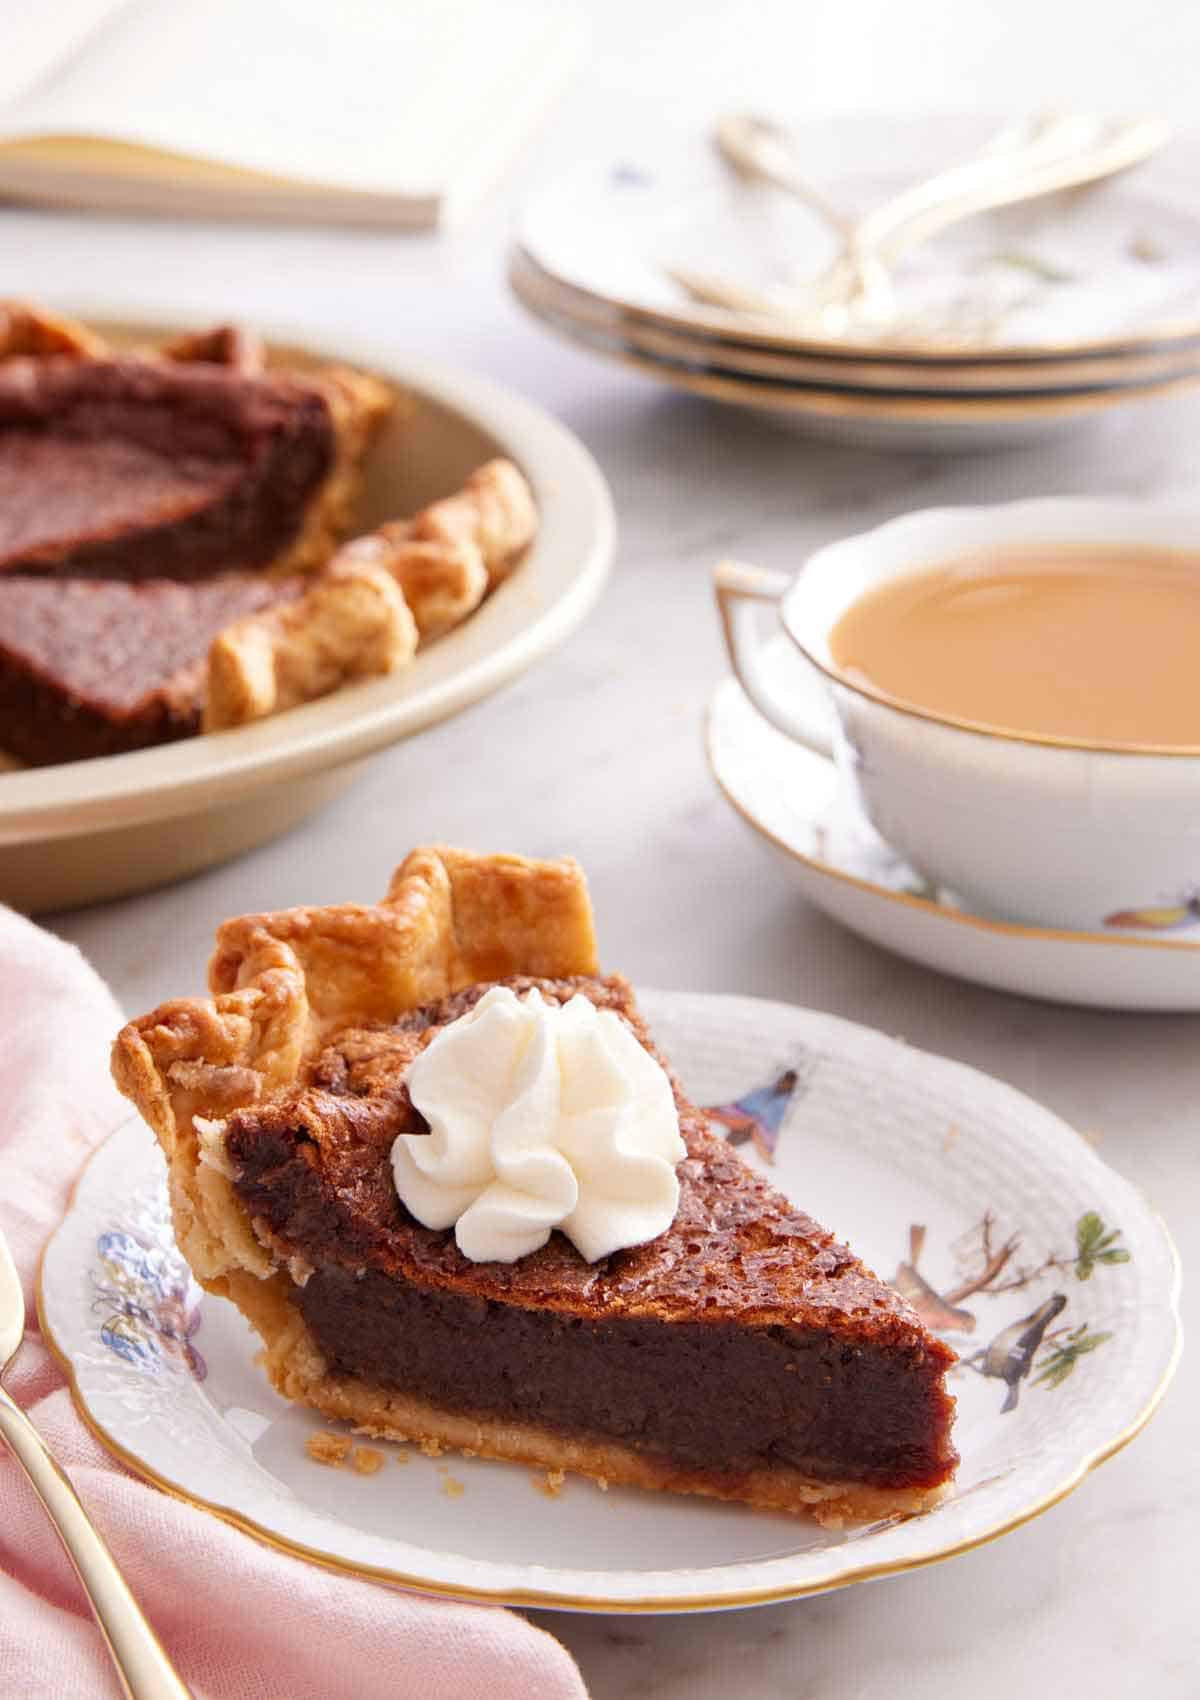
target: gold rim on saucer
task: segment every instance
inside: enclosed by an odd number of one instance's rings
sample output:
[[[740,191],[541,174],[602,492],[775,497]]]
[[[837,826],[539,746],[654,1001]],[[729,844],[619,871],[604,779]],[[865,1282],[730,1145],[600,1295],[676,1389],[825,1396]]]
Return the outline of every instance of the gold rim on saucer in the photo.
[[[1151,938],[1121,934],[1048,928],[1022,923],[994,920],[958,910],[926,897],[893,889],[809,855],[781,837],[739,799],[723,779],[714,746],[715,696],[706,711],[704,731],[705,758],[712,778],[723,798],[747,826],[783,854],[815,873],[874,896],[958,926],[1014,938],[1183,953],[1200,953],[1200,941]]]

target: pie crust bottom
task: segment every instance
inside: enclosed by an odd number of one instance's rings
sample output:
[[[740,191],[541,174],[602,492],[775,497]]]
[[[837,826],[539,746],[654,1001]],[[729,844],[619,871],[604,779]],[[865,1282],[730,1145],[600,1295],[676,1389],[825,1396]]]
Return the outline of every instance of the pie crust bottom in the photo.
[[[307,1406],[368,1436],[525,1464],[549,1472],[571,1472],[610,1485],[701,1495],[774,1511],[809,1515],[828,1528],[927,1511],[946,1495],[946,1486],[899,1489],[825,1480],[779,1464],[729,1472],[691,1467],[599,1437],[575,1435],[532,1422],[463,1413],[366,1380],[332,1373],[289,1295],[293,1282],[282,1270],[267,1280],[235,1270],[204,1285],[237,1305],[265,1343],[259,1358],[273,1386],[285,1398]]]

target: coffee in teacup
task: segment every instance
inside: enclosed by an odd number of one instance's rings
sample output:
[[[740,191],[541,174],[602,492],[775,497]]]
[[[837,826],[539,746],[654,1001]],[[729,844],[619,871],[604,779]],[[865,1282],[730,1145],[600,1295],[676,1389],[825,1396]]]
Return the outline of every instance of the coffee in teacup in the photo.
[[[997,549],[901,573],[874,586],[850,605],[830,632],[829,647],[834,667],[848,680],[893,702],[951,721],[1014,734],[1110,747],[1200,747],[1200,556],[1160,549],[1048,548],[1033,551]]]

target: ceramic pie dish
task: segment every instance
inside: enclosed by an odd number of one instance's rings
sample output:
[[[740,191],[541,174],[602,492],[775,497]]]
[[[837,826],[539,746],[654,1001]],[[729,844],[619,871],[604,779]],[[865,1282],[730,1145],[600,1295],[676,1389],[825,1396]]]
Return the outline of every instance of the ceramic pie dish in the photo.
[[[519,570],[464,624],[423,651],[403,673],[358,685],[260,723],[130,754],[0,774],[0,900],[35,913],[115,897],[198,871],[287,831],[348,786],[362,758],[464,709],[530,665],[580,623],[599,593],[611,561],[614,533],[611,499],[594,461],[568,431],[539,409],[484,379],[396,356],[387,346],[346,337],[322,344],[297,331],[267,329],[268,349],[296,366],[338,360],[376,373],[403,392],[409,404],[380,434],[370,454],[355,523],[365,529],[452,492],[478,466],[496,455],[512,459],[531,481],[540,509],[541,532]],[[178,324],[89,312],[85,317],[115,342],[156,340],[180,332]]]

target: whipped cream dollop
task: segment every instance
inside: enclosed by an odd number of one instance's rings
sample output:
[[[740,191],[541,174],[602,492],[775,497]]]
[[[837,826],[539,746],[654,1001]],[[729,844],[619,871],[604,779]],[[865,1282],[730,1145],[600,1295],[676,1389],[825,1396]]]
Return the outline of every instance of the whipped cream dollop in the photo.
[[[546,1002],[536,989],[519,999],[510,988],[493,987],[469,1013],[444,1028],[412,1063],[406,1078],[412,1103],[430,1125],[428,1135],[398,1135],[391,1160],[399,1197],[417,1220],[433,1230],[454,1227],[458,1247],[470,1260],[513,1262],[542,1246],[558,1227],[588,1262],[657,1237],[671,1225],[679,1203],[676,1166],[686,1155],[668,1075],[618,1015],[577,994],[562,1006]]]

